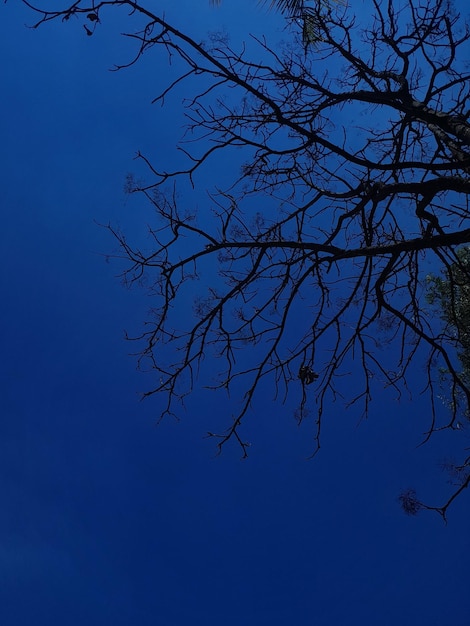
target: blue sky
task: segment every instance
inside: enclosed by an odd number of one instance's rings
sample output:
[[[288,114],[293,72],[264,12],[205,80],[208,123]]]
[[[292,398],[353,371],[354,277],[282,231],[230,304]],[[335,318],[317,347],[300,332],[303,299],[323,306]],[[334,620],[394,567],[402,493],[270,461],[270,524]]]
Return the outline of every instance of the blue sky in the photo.
[[[327,423],[321,453],[309,461],[313,424],[307,421],[298,429],[290,408],[274,404],[269,393],[254,406],[249,430],[254,445],[246,461],[233,448],[216,458],[213,442],[203,438],[208,423],[228,409],[224,399],[198,392],[179,422],[168,420],[155,427],[160,400],[138,401],[149,380],[137,371],[123,332],[138,330],[151,303],[145,292],[124,289],[116,277],[119,267],[104,258],[116,248],[107,231],[96,224],[111,221],[136,238],[143,237],[152,212],[141,202],[132,202],[122,193],[126,174],[136,168],[133,158],[137,150],[168,154],[172,160],[183,121],[178,103],[164,110],[150,103],[170,74],[162,58],[146,58],[132,70],[115,73],[107,69],[128,59],[129,43],[118,37],[125,15],[121,15],[90,39],[74,24],[56,24],[34,31],[24,28],[30,16],[20,4],[11,0],[0,8],[1,83],[2,89],[0,196],[3,224],[0,230],[3,356],[0,373],[3,406],[0,416],[0,623],[5,626],[103,624],[180,626],[184,624],[354,626],[358,624],[413,624],[469,626],[470,608],[467,579],[469,499],[464,495],[451,509],[447,528],[436,515],[403,516],[396,499],[401,489],[415,485],[423,498],[439,504],[449,488],[436,463],[451,453],[454,442],[446,435],[418,449],[427,407],[418,396],[399,405],[379,398],[368,420],[360,423],[340,406]],[[169,18],[202,37],[206,30],[225,26],[236,41],[264,29],[277,41],[286,37],[279,17],[244,3],[225,2],[217,11],[204,3],[181,2],[166,11]]]

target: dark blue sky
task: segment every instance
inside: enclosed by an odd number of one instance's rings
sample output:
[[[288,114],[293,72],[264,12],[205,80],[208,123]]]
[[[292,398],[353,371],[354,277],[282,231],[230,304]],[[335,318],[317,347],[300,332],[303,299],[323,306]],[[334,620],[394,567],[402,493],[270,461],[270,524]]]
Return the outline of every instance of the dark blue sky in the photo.
[[[208,424],[227,413],[226,399],[197,393],[180,422],[168,420],[155,427],[160,401],[138,402],[149,381],[137,371],[122,332],[138,330],[151,302],[144,292],[124,289],[116,277],[119,267],[102,256],[116,249],[111,237],[95,223],[116,223],[138,240],[152,216],[146,205],[129,201],[122,192],[126,174],[137,167],[132,159],[137,150],[174,155],[173,145],[181,133],[182,111],[176,105],[166,110],[149,104],[169,74],[162,57],[150,57],[128,72],[112,73],[107,69],[130,58],[129,43],[118,37],[125,16],[117,17],[89,39],[78,25],[57,23],[33,32],[23,27],[29,15],[17,0],[0,8],[1,87],[0,154],[2,338],[0,440],[0,622],[1,626],[49,625],[180,626],[190,624],[240,626],[411,624],[469,626],[470,616],[467,569],[470,543],[468,528],[469,500],[465,495],[451,508],[448,527],[432,514],[407,519],[396,501],[400,490],[413,484],[423,498],[439,505],[449,489],[436,463],[452,453],[453,440],[446,436],[416,449],[426,424],[426,406],[418,397],[399,405],[378,397],[368,421],[360,423],[340,406],[325,427],[322,451],[310,461],[312,422],[297,428],[290,406],[275,405],[269,393],[254,407],[248,432],[253,444],[249,458],[241,462],[239,451],[229,448],[217,458],[212,440],[203,439]],[[275,40],[288,36],[275,28],[281,20],[248,2],[226,3],[216,11],[203,1],[170,8],[178,25],[199,35],[223,25],[236,39],[265,29]]]

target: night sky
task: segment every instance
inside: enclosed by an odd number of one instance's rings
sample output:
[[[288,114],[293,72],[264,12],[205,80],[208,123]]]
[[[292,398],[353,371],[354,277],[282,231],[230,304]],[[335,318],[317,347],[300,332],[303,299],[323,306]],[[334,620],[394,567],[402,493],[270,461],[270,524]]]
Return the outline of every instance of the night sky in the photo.
[[[0,8],[1,162],[0,170],[2,334],[0,448],[0,625],[178,626],[193,624],[236,626],[333,625],[470,625],[468,495],[464,494],[449,511],[447,527],[433,512],[410,518],[402,513],[397,498],[402,489],[413,486],[425,502],[440,505],[451,490],[438,464],[466,445],[467,432],[439,436],[420,448],[428,406],[418,393],[411,399],[376,398],[368,420],[360,421],[339,404],[325,425],[321,452],[310,461],[314,421],[306,420],[299,428],[293,416],[294,404],[275,404],[268,388],[249,416],[250,455],[241,461],[239,448],[229,446],[217,457],[214,441],[203,436],[218,417],[223,428],[231,411],[228,398],[197,391],[179,421],[168,419],[156,425],[163,399],[139,400],[152,378],[138,372],[125,332],[138,333],[153,301],[144,290],[124,288],[118,276],[124,267],[112,257],[117,245],[103,225],[110,222],[143,243],[153,213],[144,201],[127,197],[123,191],[126,175],[140,168],[133,158],[138,150],[173,162],[184,119],[178,97],[166,109],[150,103],[172,74],[162,54],[150,54],[132,69],[110,73],[112,65],[130,60],[133,45],[119,36],[127,20],[125,12],[109,12],[109,20],[90,38],[78,23],[54,23],[33,31],[23,26],[34,19],[18,0],[10,0]],[[188,0],[166,10],[168,19],[197,37],[224,26],[236,44],[251,33],[267,33],[274,42],[287,38],[281,17],[251,3],[226,0],[220,8]],[[218,172],[217,167],[198,183],[203,192]],[[422,372],[416,367],[417,389]]]

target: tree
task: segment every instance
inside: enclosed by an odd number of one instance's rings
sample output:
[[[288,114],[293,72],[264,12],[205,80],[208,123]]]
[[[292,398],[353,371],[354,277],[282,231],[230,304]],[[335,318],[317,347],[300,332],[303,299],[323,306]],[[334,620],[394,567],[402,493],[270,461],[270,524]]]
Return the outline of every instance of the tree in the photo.
[[[155,371],[155,385],[145,395],[166,394],[164,415],[174,413],[199,380],[215,390],[233,390],[244,399],[226,428],[212,434],[220,449],[232,439],[248,454],[242,426],[258,391],[267,380],[274,396],[283,401],[291,393],[299,396],[298,420],[304,420],[308,406],[316,408],[315,450],[320,447],[322,423],[329,407],[350,392],[343,378],[354,370],[354,390],[345,403],[368,415],[373,396],[388,387],[399,399],[410,383],[412,368],[422,364],[430,408],[425,440],[438,431],[456,429],[461,409],[469,406],[470,390],[446,331],[433,317],[425,301],[425,277],[431,264],[449,271],[459,262],[458,247],[470,242],[468,199],[470,180],[469,74],[464,51],[470,32],[448,1],[371,0],[371,23],[360,25],[352,9],[341,4],[308,7],[319,33],[314,49],[295,44],[278,49],[259,39],[262,60],[256,61],[232,49],[223,37],[202,44],[168,22],[143,1],[111,0],[89,3],[78,0],[62,11],[34,9],[39,15],[35,27],[53,20],[83,20],[93,13],[95,27],[104,25],[109,7],[128,7],[140,24],[130,35],[139,46],[133,64],[153,47],[179,59],[180,74],[156,100],[161,102],[185,80],[199,78],[201,90],[185,102],[190,144],[181,144],[182,164],[177,171],[167,171],[140,154],[151,178],[147,183],[128,180],[128,192],[144,195],[155,209],[159,220],[152,231],[153,247],[145,251],[133,247],[123,234],[112,228],[128,263],[124,278],[131,284],[145,278],[158,303],[139,338],[139,364]],[[176,185],[197,185],[200,171],[229,152],[237,160],[240,147],[245,158],[229,186],[214,185],[206,197],[212,219],[186,208]],[[205,293],[194,303],[194,315],[177,322],[175,314],[198,274],[204,272]],[[445,368],[450,384],[450,408],[447,414],[435,406],[441,368]],[[427,507],[406,493],[401,501],[408,512],[429,508],[445,515],[448,507]],[[214,382],[203,361],[218,358],[219,376]],[[379,336],[388,342],[389,350],[379,351]]]
[[[443,270],[442,275],[429,274],[426,278],[427,287],[426,300],[437,309],[443,321],[448,344],[455,347],[456,352],[461,368],[461,377],[465,382],[466,386],[470,386],[470,247],[465,246],[456,250],[457,260]],[[448,508],[453,501],[470,483],[470,456],[466,456],[460,463],[450,462],[443,463],[443,469],[448,473],[451,483],[457,485],[458,489],[444,505],[436,509],[445,519]],[[414,490],[409,490],[400,496],[404,510],[409,514],[413,515],[423,508],[430,508],[419,501]],[[468,404],[460,399],[459,394],[454,394],[450,402],[451,406],[460,402],[459,413],[468,420],[470,416]],[[442,374],[445,381],[448,371],[443,368]],[[444,396],[443,403],[448,404],[449,400]]]

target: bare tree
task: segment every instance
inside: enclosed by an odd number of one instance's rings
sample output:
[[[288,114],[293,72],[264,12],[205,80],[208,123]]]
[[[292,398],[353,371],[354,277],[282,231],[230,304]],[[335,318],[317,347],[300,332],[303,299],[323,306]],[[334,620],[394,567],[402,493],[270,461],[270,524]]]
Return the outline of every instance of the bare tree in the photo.
[[[130,34],[138,46],[133,64],[152,47],[180,60],[183,69],[155,100],[162,101],[185,80],[199,78],[202,89],[186,101],[188,143],[181,143],[182,165],[177,171],[167,171],[140,153],[152,179],[147,184],[129,181],[128,191],[143,194],[154,207],[160,219],[152,231],[153,246],[148,252],[133,247],[120,232],[113,231],[129,264],[124,277],[131,283],[146,277],[158,303],[138,340],[140,365],[154,369],[156,384],[146,395],[165,394],[165,414],[171,414],[194,387],[197,378],[217,390],[243,389],[243,401],[230,423],[212,435],[221,446],[234,439],[247,454],[242,424],[263,381],[267,380],[280,402],[290,393],[298,394],[300,422],[310,404],[316,411],[315,449],[320,446],[322,421],[329,407],[344,396],[344,375],[354,369],[356,393],[344,401],[368,414],[373,395],[388,387],[400,398],[414,369],[421,366],[430,406],[425,438],[442,429],[454,429],[470,400],[470,392],[444,330],[426,306],[424,277],[430,266],[450,267],[458,260],[457,247],[470,241],[469,196],[470,141],[469,104],[470,75],[464,52],[470,33],[448,0],[370,0],[372,18],[368,24],[359,24],[353,9],[336,2],[309,9],[319,32],[314,49],[293,43],[281,49],[258,39],[262,62],[233,50],[223,37],[205,45],[178,30],[143,1],[115,0],[88,3],[79,0],[63,11],[38,10],[37,26],[52,20],[75,18],[102,28],[109,8],[127,7],[146,24]],[[197,185],[199,171],[210,167],[218,156],[243,148],[244,161],[228,187],[213,186],[208,192],[205,215],[186,209],[175,184],[183,179]],[[177,323],[174,315],[198,273],[205,272],[204,292],[195,304],[195,315]],[[450,384],[448,412],[436,401],[440,367],[446,370]],[[214,382],[202,361],[216,357],[220,375]],[[404,494],[407,509],[415,513],[425,506]],[[391,349],[379,351],[377,337],[384,337]],[[431,508],[446,512],[448,506]]]

